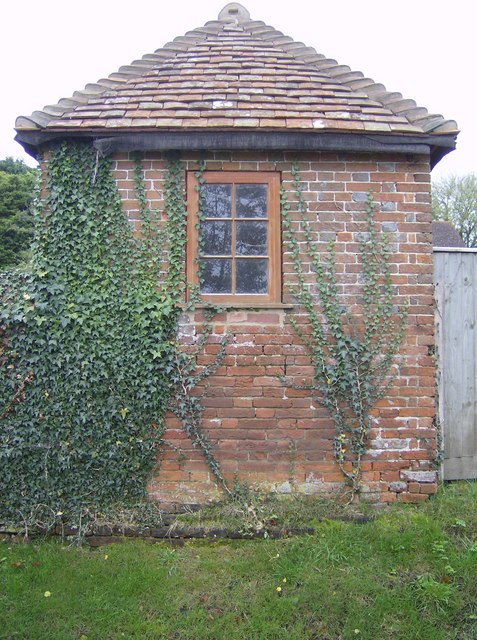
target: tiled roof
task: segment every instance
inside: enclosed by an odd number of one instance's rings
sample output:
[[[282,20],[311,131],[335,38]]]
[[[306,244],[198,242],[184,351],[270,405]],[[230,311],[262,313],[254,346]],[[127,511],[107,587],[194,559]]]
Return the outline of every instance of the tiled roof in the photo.
[[[463,248],[466,246],[458,232],[450,222],[442,221],[432,221],[433,247],[448,247],[446,248],[455,247]]]
[[[236,2],[222,9],[218,19],[190,32],[95,84],[89,85],[72,96],[27,117],[21,116],[16,121],[17,131],[96,131],[103,129],[120,131],[183,130],[300,130],[419,134],[457,134],[457,123],[432,114],[396,93],[387,92],[385,87],[297,42],[261,22],[251,20],[247,10]]]

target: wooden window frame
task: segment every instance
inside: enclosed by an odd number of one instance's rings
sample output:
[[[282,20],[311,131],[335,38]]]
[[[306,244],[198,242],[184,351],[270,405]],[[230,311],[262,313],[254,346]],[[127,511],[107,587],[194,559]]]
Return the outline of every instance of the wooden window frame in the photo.
[[[254,303],[258,305],[271,304],[280,304],[282,294],[281,261],[280,190],[280,172],[221,171],[205,171],[200,177],[205,180],[205,184],[267,184],[268,188],[267,192],[268,196],[267,208],[268,216],[268,293],[264,294],[237,293],[227,294],[220,293],[214,294],[200,294],[201,300],[234,306],[242,306],[253,307]],[[199,286],[198,271],[198,242],[199,182],[195,171],[189,171],[187,175],[187,210],[188,214],[186,268],[187,282],[194,286]]]

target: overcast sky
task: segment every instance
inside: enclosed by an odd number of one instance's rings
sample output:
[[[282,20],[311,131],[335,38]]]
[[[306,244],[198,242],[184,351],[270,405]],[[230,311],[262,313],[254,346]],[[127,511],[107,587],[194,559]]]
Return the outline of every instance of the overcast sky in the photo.
[[[436,178],[452,173],[463,174],[477,171],[475,155],[477,144],[476,33],[475,8],[471,0],[401,0],[394,2],[371,0],[337,0],[333,2],[298,0],[245,0],[241,3],[249,10],[253,19],[263,21],[295,39],[385,85],[388,90],[397,91],[434,113],[456,120],[461,130],[456,151],[443,158],[432,174]],[[17,115],[27,115],[72,93],[164,45],[175,37],[216,18],[226,0],[136,0],[79,0],[73,4],[61,0],[23,0],[4,3],[1,14],[0,59],[3,89],[0,110],[0,159],[8,155],[28,159],[20,145],[14,141],[14,123]]]

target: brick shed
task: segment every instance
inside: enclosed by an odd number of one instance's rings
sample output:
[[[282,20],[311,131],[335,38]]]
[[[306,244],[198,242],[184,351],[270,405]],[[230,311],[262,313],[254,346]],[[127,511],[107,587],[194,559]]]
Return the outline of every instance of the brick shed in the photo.
[[[125,210],[133,223],[139,216],[135,198],[132,153],[143,152],[148,201],[151,207],[162,210],[166,153],[180,152],[189,214],[186,268],[189,282],[197,282],[197,260],[203,262],[202,296],[228,308],[214,319],[212,338],[201,357],[204,364],[212,358],[225,331],[232,335],[224,362],[211,379],[204,400],[204,427],[225,475],[278,492],[331,493],[344,484],[333,454],[334,426],[327,411],[306,391],[287,386],[280,378],[281,374],[298,380],[313,373],[306,347],[290,322],[291,315],[304,324],[306,319],[288,288],[296,276],[281,229],[280,188],[287,195],[301,242],[291,162],[300,170],[308,219],[318,247],[325,251],[329,239],[335,240],[341,301],[359,313],[360,271],[357,235],[363,231],[367,194],[371,190],[377,205],[377,223],[389,236],[392,249],[392,276],[398,301],[410,300],[407,330],[398,360],[397,377],[376,409],[369,450],[363,458],[363,496],[370,501],[420,501],[436,491],[436,452],[438,439],[435,426],[434,314],[430,186],[430,169],[455,146],[456,123],[434,114],[352,70],[256,20],[239,4],[231,3],[213,20],[52,106],[16,120],[17,139],[31,155],[38,155],[60,139],[89,139],[99,151],[110,154]],[[193,448],[173,416],[169,416],[161,469],[149,487],[152,495],[165,502],[198,502],[219,494],[200,450]],[[206,240],[199,249],[196,230],[198,160],[205,161]],[[184,343],[193,342],[203,314],[199,309],[183,320],[180,330]]]

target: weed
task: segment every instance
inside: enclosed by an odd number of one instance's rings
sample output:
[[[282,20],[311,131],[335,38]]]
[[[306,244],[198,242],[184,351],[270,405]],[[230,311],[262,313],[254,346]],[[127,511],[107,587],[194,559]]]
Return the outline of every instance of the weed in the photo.
[[[437,581],[430,575],[423,575],[418,577],[415,584],[418,606],[421,611],[428,611],[433,609],[437,611],[444,611],[450,600],[452,593],[452,585]]]

